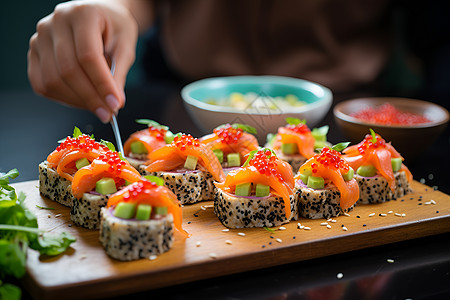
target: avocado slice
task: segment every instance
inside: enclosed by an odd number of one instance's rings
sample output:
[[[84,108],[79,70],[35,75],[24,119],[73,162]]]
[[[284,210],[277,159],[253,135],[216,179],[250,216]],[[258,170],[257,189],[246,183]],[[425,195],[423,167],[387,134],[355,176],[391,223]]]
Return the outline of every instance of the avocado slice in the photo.
[[[372,165],[361,165],[357,170],[357,174],[364,177],[372,177],[376,175],[377,171],[377,169]]]
[[[116,207],[114,211],[114,216],[119,217],[117,218],[129,219],[133,218],[135,214],[136,205],[134,203],[124,202],[120,202]]]
[[[307,185],[309,188],[318,189],[323,189],[324,187],[324,178],[320,177],[313,176],[309,176],[308,179]]]
[[[223,163],[224,154],[222,150],[218,149],[214,149],[216,150],[213,150],[213,152],[218,159],[221,164]]]
[[[184,168],[188,169],[189,170],[195,170],[197,165],[198,159],[197,157],[189,155],[190,156],[187,156],[184,166]]]
[[[136,219],[141,220],[149,220],[151,215],[152,207],[151,205],[145,204],[139,204],[137,207],[136,215]]]
[[[349,168],[348,172],[342,175],[344,180],[347,181],[351,181],[349,180],[353,179],[354,175],[354,169],[350,167]]]
[[[251,189],[251,183],[244,183],[236,185],[235,191],[235,195],[238,196],[245,196],[245,197],[250,195]]]
[[[401,169],[402,163],[402,159],[400,158],[392,158],[391,160],[391,164],[392,166],[393,172],[397,172]]]
[[[76,167],[78,170],[90,164],[89,160],[86,158],[81,158],[76,161]]]
[[[258,197],[265,197],[269,195],[270,193],[270,186],[261,184],[257,184],[255,190],[255,196]]]
[[[298,147],[296,143],[284,143],[281,145],[281,149],[282,153],[286,154],[287,155],[291,155],[299,153]]]
[[[239,153],[229,153],[227,156],[228,167],[239,167],[241,164],[240,157]]]
[[[132,153],[137,154],[147,154],[148,152],[145,146],[142,142],[138,141],[135,141],[130,144],[130,149]]]
[[[113,178],[104,177],[96,182],[96,192],[105,195],[111,194],[117,192],[117,190],[115,182]]]

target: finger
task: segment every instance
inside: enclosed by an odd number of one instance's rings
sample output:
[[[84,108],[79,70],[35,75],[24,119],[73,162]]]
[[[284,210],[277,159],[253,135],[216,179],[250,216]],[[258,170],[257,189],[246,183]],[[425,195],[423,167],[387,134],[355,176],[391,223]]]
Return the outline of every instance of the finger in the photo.
[[[78,95],[79,101],[84,103],[85,107],[97,115],[103,122],[107,122],[110,120],[112,112],[107,104],[97,92],[93,84],[80,65],[75,55],[75,43],[71,29],[66,26],[59,26],[59,23],[64,24],[63,21],[58,20],[57,16],[54,17],[55,25],[53,29],[54,45],[53,50],[55,54],[56,66],[61,79],[69,86],[74,93]]]
[[[102,99],[105,99],[105,101],[113,112],[117,112],[118,109],[123,106],[123,97],[122,92],[120,92],[110,72],[110,70],[104,55],[104,50],[103,39],[101,33],[104,32],[106,26],[104,20],[97,15],[86,18],[86,22],[74,24],[73,32],[74,38],[77,42],[75,45],[76,56],[80,65]],[[90,31],[99,34],[89,34]]]

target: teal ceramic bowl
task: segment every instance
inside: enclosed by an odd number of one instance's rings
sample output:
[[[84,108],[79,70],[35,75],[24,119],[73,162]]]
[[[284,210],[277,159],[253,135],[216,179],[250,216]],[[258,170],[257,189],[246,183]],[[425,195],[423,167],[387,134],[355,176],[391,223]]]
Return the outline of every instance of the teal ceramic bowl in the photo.
[[[332,93],[328,88],[313,82],[295,78],[275,76],[231,76],[204,79],[189,84],[183,88],[181,93],[186,109],[195,123],[204,134],[211,132],[216,126],[227,123],[242,123],[255,127],[258,132],[257,136],[260,143],[264,143],[268,133],[275,133],[279,127],[286,124],[285,119],[291,117],[307,120],[307,125],[311,128],[318,124],[326,115],[332,104]],[[220,99],[228,99],[232,93],[249,94],[254,96],[254,102],[234,107],[220,101]],[[277,101],[277,97],[285,97],[289,95],[293,95],[306,104],[299,106],[295,104],[291,105],[281,101]],[[217,100],[214,105],[210,103]],[[254,105],[255,101],[259,105]]]

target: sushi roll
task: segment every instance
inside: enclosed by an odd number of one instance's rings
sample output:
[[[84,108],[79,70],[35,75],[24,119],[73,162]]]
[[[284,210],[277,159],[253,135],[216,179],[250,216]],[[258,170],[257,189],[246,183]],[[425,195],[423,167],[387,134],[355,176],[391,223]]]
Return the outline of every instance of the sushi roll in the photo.
[[[73,201],[70,213],[71,220],[78,225],[90,229],[98,229],[100,224],[100,211],[102,207],[106,206],[109,197],[118,190],[124,187],[126,183],[131,183],[141,180],[141,175],[126,161],[121,159],[118,152],[109,151],[92,160],[92,163],[78,170],[75,174],[71,185],[73,197]]]
[[[395,149],[391,144],[386,142],[381,136],[377,134],[371,129],[371,134],[366,135],[363,141],[344,150],[344,157],[352,168],[356,171],[355,177],[360,187],[360,196],[358,203],[366,204],[373,203],[381,203],[402,197],[408,193],[412,192],[410,185],[412,178],[412,174],[403,163],[403,157]]]
[[[39,189],[41,194],[49,199],[57,202],[68,207],[72,207],[73,197],[71,190],[71,184],[75,173],[81,168],[91,163],[96,158],[102,154],[110,151],[106,145],[97,142],[91,137],[82,133],[77,127],[75,127],[73,137],[67,137],[53,152],[49,154],[46,160],[39,164]]]
[[[222,167],[218,159],[212,150],[198,140],[190,135],[180,134],[175,137],[172,143],[156,150],[150,153],[147,165],[141,166],[140,171],[143,175],[150,175],[159,177],[164,179],[165,184],[177,197],[182,204],[190,204],[205,200],[212,200],[214,196],[214,181],[223,181],[225,177]]]
[[[214,129],[212,134],[209,134],[199,139],[200,142],[204,144],[214,152],[222,166],[225,174],[232,170],[241,166],[245,161],[245,156],[252,151],[257,150],[259,147],[257,139],[253,134],[257,134],[256,129],[250,126],[241,124],[224,124]]]
[[[153,120],[139,119],[135,121],[140,124],[148,125],[148,128],[136,132],[130,135],[130,137],[124,142],[124,154],[129,163],[138,170],[148,159],[150,153],[155,150],[160,148],[172,142],[174,136],[167,126],[161,125]]]
[[[279,158],[289,163],[292,167],[294,173],[296,173],[301,165],[315,154],[314,150],[320,144],[321,148],[325,145],[326,139],[326,134],[328,130],[327,125],[319,130],[314,130],[315,137],[304,121],[294,118],[286,118],[287,125],[278,128],[278,133],[275,135],[269,136],[266,146],[273,149]]]
[[[160,186],[153,182],[146,180],[142,180],[133,183],[111,196],[108,201],[107,206],[101,208],[101,221],[99,237],[100,242],[108,255],[115,259],[123,261],[135,260],[161,254],[167,251],[172,247],[174,239],[173,235],[174,229],[180,232],[184,238],[189,236],[182,228],[182,212],[181,207],[175,195],[164,186]]]
[[[340,151],[346,145],[338,144],[331,149],[325,146],[322,150],[320,154],[316,154],[302,165],[295,177],[295,197],[299,205],[299,216],[312,219],[328,218],[337,216],[351,210],[356,202],[359,198],[359,188],[354,176],[354,171],[342,157]]]
[[[225,227],[232,228],[267,227],[277,226],[288,222],[292,219],[297,219],[297,205],[293,197],[294,180],[292,170],[289,164],[277,158],[275,152],[266,148],[252,151],[242,167],[231,171],[227,175],[225,181],[221,183],[217,182],[215,184],[217,188],[214,200],[214,212]]]

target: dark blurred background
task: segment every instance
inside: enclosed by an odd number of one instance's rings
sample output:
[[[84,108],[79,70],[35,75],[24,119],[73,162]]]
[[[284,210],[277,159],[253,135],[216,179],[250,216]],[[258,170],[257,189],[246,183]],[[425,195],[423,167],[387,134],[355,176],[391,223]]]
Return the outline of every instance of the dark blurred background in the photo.
[[[0,13],[0,34],[1,40],[0,55],[1,67],[0,84],[0,171],[4,172],[14,167],[18,168],[21,174],[17,181],[37,179],[37,164],[45,158],[56,146],[56,141],[72,133],[74,126],[78,126],[83,132],[93,133],[96,137],[114,141],[110,126],[102,124],[89,112],[69,108],[35,95],[31,89],[27,76],[27,52],[29,39],[34,32],[38,20],[50,13],[59,1],[49,0],[37,1],[25,0],[23,1],[3,1]],[[427,3],[412,1],[393,1],[391,20],[393,24],[395,50],[389,64],[379,78],[378,85],[346,95],[335,95],[335,101],[357,96],[397,96],[418,98],[438,103],[449,109],[450,89],[450,26],[449,9],[439,1]],[[133,122],[137,118],[150,118],[169,125],[173,131],[188,131],[195,135],[201,134],[186,114],[179,92],[185,82],[168,68],[159,45],[159,37],[157,27],[140,39],[137,51],[137,60],[129,74],[126,88],[127,100],[126,106],[119,114],[119,122],[123,139],[143,126]],[[425,153],[421,160],[433,160],[432,164],[408,162],[417,180],[424,179],[428,185],[439,185],[443,180],[439,181],[427,165],[450,167],[447,155],[449,148],[449,130],[447,129],[434,146],[439,152]],[[330,136],[332,142],[339,142],[342,136],[334,124],[330,111],[327,117],[322,123],[331,125]]]

